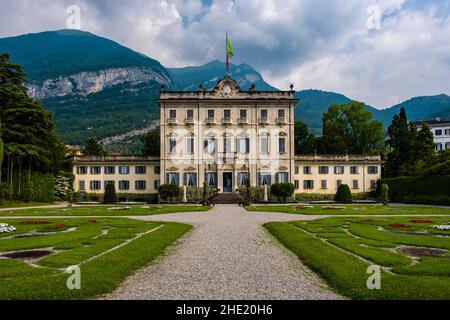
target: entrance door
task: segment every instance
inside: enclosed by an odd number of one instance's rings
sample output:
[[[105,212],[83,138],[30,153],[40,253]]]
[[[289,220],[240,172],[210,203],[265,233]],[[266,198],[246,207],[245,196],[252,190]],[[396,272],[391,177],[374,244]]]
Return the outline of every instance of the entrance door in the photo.
[[[223,175],[223,192],[226,193],[231,193],[233,192],[232,188],[233,182],[233,174],[229,172],[224,172]]]

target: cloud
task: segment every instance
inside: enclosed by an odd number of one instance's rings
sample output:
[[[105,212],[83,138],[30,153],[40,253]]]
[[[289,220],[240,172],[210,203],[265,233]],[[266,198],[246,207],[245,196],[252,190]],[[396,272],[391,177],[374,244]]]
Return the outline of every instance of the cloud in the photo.
[[[450,9],[449,0],[426,1],[422,0],[241,0],[128,0],[63,0],[59,1],[43,0],[1,0],[0,37],[65,27],[66,9],[71,4],[79,5],[82,10],[82,29],[117,41],[133,49],[157,59],[167,66],[181,66],[202,64],[214,59],[224,59],[224,34],[228,31],[236,53],[234,62],[251,64],[262,73],[269,82],[281,88],[287,88],[292,81],[297,89],[314,88],[336,91],[378,107],[386,107],[413,96],[425,94],[450,93],[450,83],[447,79],[450,69],[449,61],[450,51],[448,40],[450,35],[449,18]],[[367,8],[372,5],[379,6],[381,15],[381,30],[367,30]]]

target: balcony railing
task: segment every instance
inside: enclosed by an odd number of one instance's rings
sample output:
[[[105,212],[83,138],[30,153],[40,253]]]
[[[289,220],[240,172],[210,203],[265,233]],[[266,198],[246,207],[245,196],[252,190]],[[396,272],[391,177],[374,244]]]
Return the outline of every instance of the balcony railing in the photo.
[[[222,124],[225,125],[231,125],[232,123],[232,122],[231,118],[222,118]]]
[[[286,117],[280,117],[276,119],[276,123],[279,125],[283,125],[287,124],[287,120]]]
[[[238,121],[239,124],[242,125],[248,124],[249,122],[248,118],[244,117],[246,118],[239,118]]]
[[[259,118],[259,124],[264,125],[270,124],[269,123],[269,121],[267,117],[262,117],[264,118]]]
[[[167,124],[170,125],[176,125],[177,123],[177,119],[175,118],[168,118],[167,120]]]
[[[207,117],[205,121],[206,125],[215,125],[216,123],[216,121],[214,117]]]
[[[189,117],[185,119],[185,125],[189,126],[194,125],[194,118],[190,117]]]

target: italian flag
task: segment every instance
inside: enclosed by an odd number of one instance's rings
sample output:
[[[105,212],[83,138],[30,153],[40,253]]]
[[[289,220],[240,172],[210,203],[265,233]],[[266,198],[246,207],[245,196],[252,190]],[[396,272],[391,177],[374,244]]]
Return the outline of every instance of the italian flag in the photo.
[[[228,37],[228,34],[226,34],[226,71],[228,75],[230,73],[229,69],[230,65],[230,59],[234,57],[234,51],[230,41]]]

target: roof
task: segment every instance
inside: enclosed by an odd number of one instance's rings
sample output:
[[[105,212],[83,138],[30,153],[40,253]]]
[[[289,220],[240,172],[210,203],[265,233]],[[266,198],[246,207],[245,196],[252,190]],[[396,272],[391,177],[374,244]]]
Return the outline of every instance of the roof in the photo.
[[[450,120],[445,120],[435,119],[437,120],[433,120],[423,121],[424,120],[416,121],[412,121],[411,123],[415,125],[419,125],[426,124],[432,126],[441,126],[450,125]]]
[[[146,163],[159,162],[161,158],[157,157],[134,156],[125,156],[119,155],[121,156],[76,156],[73,158],[73,162],[80,163],[106,163],[110,162],[110,163],[114,162],[127,163]]]
[[[353,155],[346,155],[342,154],[338,155],[320,155],[296,155],[294,159],[297,162],[335,162],[333,163],[340,162],[362,162],[366,163],[370,162],[375,163],[384,163],[379,155],[375,156]]]

